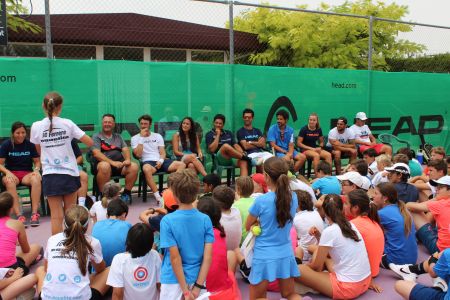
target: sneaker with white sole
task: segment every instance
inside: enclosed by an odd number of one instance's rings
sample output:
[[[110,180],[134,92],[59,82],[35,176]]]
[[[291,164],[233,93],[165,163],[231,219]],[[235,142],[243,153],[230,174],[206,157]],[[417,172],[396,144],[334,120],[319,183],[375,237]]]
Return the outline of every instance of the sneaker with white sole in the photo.
[[[153,195],[154,196],[158,207],[161,206],[162,202],[163,204],[163,199],[159,192],[157,191],[158,192],[154,192]]]
[[[398,265],[391,263],[390,262],[389,267],[390,269],[404,280],[409,281],[415,282],[418,276],[418,275],[410,271],[409,266],[413,265],[411,264]]]
[[[31,215],[30,222],[31,227],[36,227],[40,225],[40,214],[38,213],[34,213]]]
[[[246,264],[245,260],[243,260],[239,266],[239,269],[238,269],[242,277],[245,282],[249,283],[248,277],[250,276],[251,268],[249,268]]]
[[[432,278],[433,283],[433,287],[434,287],[438,288],[442,290],[442,292],[447,292],[448,288],[448,286],[447,284],[442,278],[438,277],[436,278]]]
[[[24,226],[26,228],[28,227],[28,223],[26,217],[23,215],[19,215],[17,218],[17,220],[21,222]]]

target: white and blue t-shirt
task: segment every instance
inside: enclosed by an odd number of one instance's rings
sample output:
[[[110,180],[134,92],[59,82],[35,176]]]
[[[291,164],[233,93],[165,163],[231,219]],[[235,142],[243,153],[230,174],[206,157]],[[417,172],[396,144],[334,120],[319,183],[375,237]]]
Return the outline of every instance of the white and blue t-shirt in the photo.
[[[41,150],[41,159],[43,175],[52,174],[65,174],[73,176],[79,176],[79,171],[75,156],[72,147],[71,142],[73,138],[78,139],[82,138],[86,133],[70,120],[54,116],[52,120],[52,132],[49,131],[50,121],[47,117],[40,121],[34,122],[31,128],[30,141],[36,145],[40,144]]]
[[[161,262],[159,255],[155,250],[152,250],[143,256],[134,258],[133,259],[130,253],[121,253],[116,255],[113,260],[111,265],[106,284],[114,288],[124,288],[124,300],[146,299],[151,300],[159,300],[159,293],[157,289],[156,284],[160,282]]]

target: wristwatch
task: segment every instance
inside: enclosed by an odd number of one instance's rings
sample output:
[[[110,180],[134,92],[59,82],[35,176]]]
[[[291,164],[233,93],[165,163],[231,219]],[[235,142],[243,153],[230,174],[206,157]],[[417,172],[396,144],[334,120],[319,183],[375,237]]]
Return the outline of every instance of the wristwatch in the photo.
[[[201,285],[196,282],[194,283],[194,287],[196,287],[200,289],[205,289],[207,288],[203,285]]]

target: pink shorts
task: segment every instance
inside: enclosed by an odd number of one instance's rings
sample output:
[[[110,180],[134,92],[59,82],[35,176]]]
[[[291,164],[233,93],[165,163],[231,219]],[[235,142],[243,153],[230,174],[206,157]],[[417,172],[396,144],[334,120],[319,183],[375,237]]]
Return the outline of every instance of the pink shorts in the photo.
[[[342,282],[338,280],[334,272],[329,274],[332,286],[332,291],[333,299],[352,299],[356,298],[368,290],[371,280],[371,275],[361,281],[357,282]]]
[[[19,183],[21,183],[23,178],[30,173],[32,172],[28,171],[11,171],[11,173],[12,173],[19,179]]]
[[[373,148],[376,152],[378,156],[381,152],[381,150],[384,145],[385,144],[377,144],[373,146],[371,146],[361,145],[359,148],[360,153],[362,153],[366,150],[370,148]]]

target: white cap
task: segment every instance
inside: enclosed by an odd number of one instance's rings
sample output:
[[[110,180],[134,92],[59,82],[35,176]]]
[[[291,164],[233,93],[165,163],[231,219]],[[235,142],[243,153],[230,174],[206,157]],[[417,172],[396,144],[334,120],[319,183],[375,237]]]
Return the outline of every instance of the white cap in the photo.
[[[391,167],[387,167],[383,170],[390,172],[398,172],[404,174],[410,174],[410,169],[408,165],[404,163],[396,163]]]
[[[350,172],[348,172],[342,175],[336,176],[336,177],[339,181],[343,181],[345,180],[349,181],[357,186],[357,187],[365,189],[364,188],[364,183],[363,176],[361,176],[358,172],[352,171]]]
[[[363,112],[358,112],[355,117],[357,119],[363,120],[367,120],[368,119],[365,113]]]
[[[433,186],[441,185],[445,185],[450,186],[450,176],[447,175],[442,177],[437,180],[430,180],[430,184]]]
[[[363,186],[362,184],[361,188],[367,191],[372,187],[372,183],[371,183],[370,179],[365,176],[362,176],[363,182]]]

